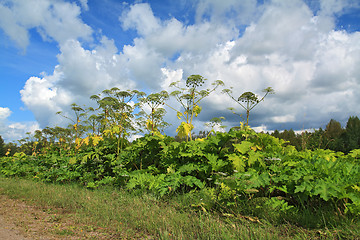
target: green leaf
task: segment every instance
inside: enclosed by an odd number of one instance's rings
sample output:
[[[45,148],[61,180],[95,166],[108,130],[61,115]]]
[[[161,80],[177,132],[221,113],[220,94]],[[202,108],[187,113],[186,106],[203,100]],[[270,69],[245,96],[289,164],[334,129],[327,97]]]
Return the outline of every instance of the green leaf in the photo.
[[[333,186],[330,182],[326,182],[323,180],[319,180],[316,185],[313,193],[315,195],[320,195],[320,197],[326,201],[327,201],[332,197],[337,195],[337,192]]]
[[[178,172],[190,173],[194,171],[198,171],[203,169],[200,168],[202,167],[198,165],[193,163],[189,163],[189,164],[182,165],[178,170]]]
[[[229,160],[232,161],[233,164],[235,169],[240,172],[244,172],[245,170],[245,157],[243,156],[239,156],[235,154],[229,154],[228,157]]]
[[[296,186],[295,189],[294,193],[302,192],[302,193],[306,191],[308,192],[312,191],[313,187],[313,184],[310,182],[302,182],[301,185]]]
[[[259,161],[260,162],[259,160],[263,158],[262,154],[260,152],[256,152],[252,151],[249,153],[249,157],[248,164],[249,166],[253,165],[255,162]]]
[[[195,185],[196,186],[200,188],[200,189],[204,187],[204,184],[197,178],[193,176],[188,176],[190,175],[183,177],[184,184],[189,186],[192,187]]]
[[[213,172],[214,171],[220,171],[220,169],[228,164],[228,163],[225,162],[220,159],[219,160],[217,155],[208,153],[208,154],[205,155],[205,156],[208,160],[211,166]]]
[[[246,141],[243,141],[239,144],[233,144],[234,148],[239,152],[243,154],[247,153],[254,144],[250,142]]]
[[[252,186],[257,187],[263,186],[261,187],[263,187],[267,186],[270,182],[270,178],[268,173],[266,172],[265,172],[261,173],[261,174],[257,176],[256,181],[254,181],[254,185]],[[250,180],[255,180],[254,178]]]
[[[354,158],[359,158],[360,156],[360,149],[355,149],[351,151],[350,151],[349,155]]]
[[[76,157],[73,157],[69,159],[69,164],[71,164],[72,165],[77,163],[77,161]]]

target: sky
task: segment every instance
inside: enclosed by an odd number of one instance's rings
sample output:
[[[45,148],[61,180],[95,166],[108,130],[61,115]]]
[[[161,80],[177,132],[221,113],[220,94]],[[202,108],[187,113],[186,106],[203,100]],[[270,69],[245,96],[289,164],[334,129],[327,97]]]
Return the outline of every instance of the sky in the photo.
[[[90,96],[115,86],[123,90],[136,89],[150,94],[164,90],[171,92],[170,83],[179,80],[183,82],[192,74],[198,74],[207,79],[205,87],[210,87],[213,80],[222,80],[226,85],[201,102],[202,111],[194,123],[196,132],[205,128],[204,124],[214,117],[225,117],[224,125],[237,127],[242,119],[226,108],[233,107],[238,114],[246,115],[245,111],[229,97],[221,93],[222,88],[233,88],[233,97],[238,98],[242,93],[250,91],[262,97],[262,90],[271,86],[276,93],[268,97],[250,112],[250,126],[258,131],[265,131],[290,129],[297,130],[325,128],[330,119],[335,119],[344,126],[349,116],[359,116],[360,108],[360,10],[360,0],[196,0],[155,0],[133,1],[107,0],[0,0],[0,134],[5,141],[15,141],[25,137],[26,133],[47,127],[65,126],[69,123],[55,112],[61,111],[71,117],[70,104],[75,103],[81,106],[95,106]],[[175,129],[180,123],[172,109],[167,109],[166,121],[172,124],[165,132],[169,135],[175,135]],[[168,104],[180,109],[175,100],[171,99]]]

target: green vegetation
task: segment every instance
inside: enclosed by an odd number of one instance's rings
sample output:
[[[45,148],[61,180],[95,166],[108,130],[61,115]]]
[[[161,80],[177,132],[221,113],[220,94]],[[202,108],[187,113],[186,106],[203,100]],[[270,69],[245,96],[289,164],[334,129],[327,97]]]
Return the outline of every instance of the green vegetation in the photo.
[[[308,149],[312,150],[321,149],[327,149],[340,152],[347,153],[355,149],[360,149],[360,121],[358,117],[349,117],[345,128],[342,128],[340,123],[332,118],[324,130],[322,128],[315,130],[312,132],[305,131],[297,135],[292,129],[280,132],[276,130],[271,135],[278,138],[288,141],[291,145],[295,146],[297,150],[303,150]]]
[[[177,141],[172,137],[161,134],[161,130],[165,127],[163,106],[169,95],[165,92],[147,96],[139,91],[124,91],[114,88],[90,97],[100,105],[97,110],[91,109],[85,110],[76,105],[72,106],[75,116],[74,124],[66,128],[47,128],[34,134],[35,141],[24,141],[23,146],[27,153],[19,152],[0,158],[0,174],[6,183],[10,177],[30,179],[49,189],[53,187],[39,182],[62,184],[53,186],[56,191],[68,191],[79,192],[81,198],[73,203],[64,201],[64,207],[76,211],[97,211],[102,214],[108,212],[115,223],[94,217],[95,221],[111,224],[127,221],[128,227],[153,236],[165,238],[169,237],[179,239],[197,236],[201,239],[235,238],[276,239],[283,237],[305,238],[327,237],[335,239],[359,237],[359,231],[355,226],[359,223],[360,211],[360,149],[353,149],[359,139],[356,134],[345,131],[340,134],[336,132],[339,127],[333,120],[323,135],[318,135],[317,142],[323,141],[323,137],[345,136],[348,141],[346,153],[313,147],[309,148],[310,139],[303,136],[300,149],[295,147],[286,141],[264,133],[255,133],[246,123],[225,133],[213,131],[203,138],[194,139],[191,134],[193,118],[201,112],[200,101],[223,83],[216,80],[212,89],[196,90],[206,81],[200,75],[192,75],[187,79],[186,88],[181,88],[170,95],[176,97],[185,112],[177,111],[178,117],[183,120],[177,131],[187,141]],[[150,133],[130,143],[126,138],[140,128]],[[107,197],[96,201],[97,206],[87,203],[81,194],[89,194],[96,199],[99,194]],[[268,88],[264,97],[246,105],[249,113],[272,89]],[[126,205],[134,205],[133,213],[113,210]],[[350,118],[347,128],[358,130],[357,118]],[[212,120],[213,124],[221,124],[221,118]],[[140,116],[142,120],[134,123],[134,116]],[[280,229],[288,229],[283,236],[279,234]],[[90,112],[99,112],[87,118]],[[75,183],[77,190],[70,190]],[[8,194],[12,187],[5,187]],[[134,112],[139,107],[142,111]],[[164,204],[170,206],[163,209]],[[175,226],[181,226],[177,231]],[[46,193],[43,198],[49,197]],[[136,98],[139,102],[134,104]]]

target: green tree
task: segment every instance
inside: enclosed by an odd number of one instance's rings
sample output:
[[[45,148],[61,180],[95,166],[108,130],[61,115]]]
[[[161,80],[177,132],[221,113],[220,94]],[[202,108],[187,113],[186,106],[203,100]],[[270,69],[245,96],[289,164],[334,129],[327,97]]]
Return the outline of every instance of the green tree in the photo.
[[[294,146],[299,150],[303,149],[302,148],[302,146],[301,135],[297,135],[294,131],[295,130],[291,129],[289,130],[285,130],[281,132],[280,132],[277,130],[273,131],[275,132],[271,135],[280,139],[290,142],[288,143]]]
[[[5,146],[5,144],[3,139],[0,135],[0,157],[5,156],[6,151]]]
[[[356,116],[352,116],[348,119],[346,126],[344,135],[343,135],[345,147],[344,150],[346,153],[354,149],[356,149],[360,148],[360,121],[358,117]]]
[[[263,97],[259,98],[258,96],[251,92],[246,92],[242,93],[238,99],[235,99],[232,95],[232,88],[228,89],[224,89],[223,92],[229,95],[231,99],[232,99],[237,103],[244,109],[246,110],[246,126],[248,126],[249,120],[250,111],[256,107],[261,101],[263,101],[268,94],[275,94],[274,90],[270,87],[267,88],[262,91],[265,93]],[[235,113],[232,108],[228,108],[234,112]]]
[[[314,130],[314,132],[310,133],[308,133],[308,136],[306,144],[306,148],[310,150],[320,149],[318,148],[324,149],[326,145],[326,141],[325,132],[322,128],[317,129],[319,130]]]
[[[275,130],[271,135],[277,138],[280,138],[280,132],[277,130]]]
[[[326,140],[325,147],[326,148],[336,151],[344,151],[344,146],[343,139],[342,137],[345,131],[340,124],[341,123],[333,119],[331,119],[329,123],[326,126],[324,135]]]

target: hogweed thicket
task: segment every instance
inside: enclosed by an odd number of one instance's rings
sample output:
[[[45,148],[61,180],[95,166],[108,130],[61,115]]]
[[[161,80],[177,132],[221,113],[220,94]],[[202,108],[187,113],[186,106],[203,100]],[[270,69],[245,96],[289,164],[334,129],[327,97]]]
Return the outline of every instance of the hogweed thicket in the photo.
[[[165,92],[147,95],[138,91],[124,91],[114,88],[90,97],[98,103],[98,109],[88,111],[76,105],[72,106],[76,116],[75,124],[68,128],[46,128],[35,133],[36,143],[23,144],[34,150],[32,155],[18,153],[0,159],[1,175],[33,178],[41,181],[62,183],[77,182],[89,188],[96,188],[103,185],[111,185],[128,189],[148,192],[158,197],[170,196],[191,192],[200,192],[207,199],[192,205],[204,211],[214,210],[232,212],[245,211],[244,205],[256,204],[258,208],[269,208],[284,214],[294,214],[301,209],[314,208],[322,209],[326,206],[339,214],[360,215],[360,149],[355,149],[348,154],[320,149],[299,151],[284,141],[263,133],[256,133],[246,124],[242,124],[239,130],[232,129],[227,133],[218,132],[209,135],[205,138],[192,140],[191,132],[193,128],[192,121],[201,111],[199,102],[222,85],[222,81],[216,81],[211,89],[198,90],[205,80],[199,74],[188,77],[187,88],[181,88],[175,83],[179,90],[169,95]],[[165,112],[163,107],[170,96],[175,97],[183,107],[182,111],[176,110],[178,117],[183,120],[177,131],[188,141],[177,141],[172,137],[160,133],[166,125],[163,120]],[[126,139],[138,129],[134,122],[135,110],[138,106],[141,110],[136,113],[141,118],[142,128],[149,133],[131,143]],[[99,113],[88,116],[92,111]]]

